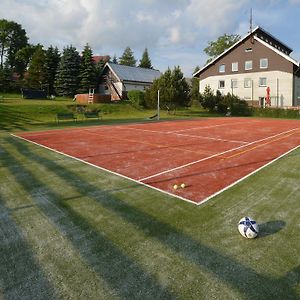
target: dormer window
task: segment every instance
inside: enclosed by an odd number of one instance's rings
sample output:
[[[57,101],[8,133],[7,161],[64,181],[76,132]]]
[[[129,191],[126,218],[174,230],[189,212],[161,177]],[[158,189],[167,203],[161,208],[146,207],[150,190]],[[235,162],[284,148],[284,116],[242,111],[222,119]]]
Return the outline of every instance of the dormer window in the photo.
[[[219,66],[219,73],[225,73],[225,64],[223,64]]]

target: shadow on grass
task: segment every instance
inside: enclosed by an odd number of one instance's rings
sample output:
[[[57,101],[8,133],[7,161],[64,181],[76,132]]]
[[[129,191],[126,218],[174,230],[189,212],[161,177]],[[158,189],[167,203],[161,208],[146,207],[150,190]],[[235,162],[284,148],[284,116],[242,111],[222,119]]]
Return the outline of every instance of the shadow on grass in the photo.
[[[48,280],[46,275],[40,267],[37,261],[35,260],[34,255],[23,235],[22,231],[20,230],[10,214],[11,210],[5,206],[5,200],[0,193],[0,299],[2,294],[3,294],[4,299],[57,299],[56,291]]]
[[[31,152],[30,148],[22,141],[12,138],[6,139],[26,158],[48,168],[50,174],[55,171],[56,176],[60,177],[64,183],[70,185],[80,194],[86,195],[106,208],[117,214],[126,221],[134,225],[146,235],[150,238],[154,238],[167,247],[201,269],[210,273],[224,283],[230,285],[234,290],[238,290],[248,299],[273,299],[271,298],[284,299],[287,297],[296,299],[299,296],[293,291],[293,287],[286,277],[277,279],[268,277],[260,274],[230,257],[218,252],[212,248],[207,246],[178,230],[169,224],[161,221],[133,206],[121,201],[113,195],[99,189],[99,187],[91,184],[77,173],[63,167],[57,163],[51,160]],[[109,268],[112,274],[118,270],[112,269],[117,260],[114,256],[120,255],[122,261],[120,269],[125,270],[128,265],[128,257],[124,256],[119,250],[114,248],[102,235],[95,231],[88,225],[87,221],[75,212],[63,200],[58,198],[53,192],[48,191],[50,200],[65,211],[83,230],[88,230],[93,232],[91,239],[108,245],[105,251],[109,250],[112,254],[112,259],[108,265],[104,265],[101,269]],[[145,271],[136,266],[137,270],[134,274],[140,276],[140,283],[141,291],[148,290],[148,292],[153,293],[153,288],[162,289],[156,283],[150,280],[151,284],[146,282],[143,275]],[[22,183],[27,190],[31,190],[31,179],[26,179],[34,175],[25,170],[21,170],[21,172],[29,175],[25,177],[25,182]],[[114,287],[116,283],[109,281],[110,276],[104,272],[102,274]],[[121,282],[126,282],[127,277],[122,280],[118,279],[118,287]],[[88,260],[87,253],[81,251],[82,255]],[[131,273],[130,268],[127,268],[127,272]],[[51,218],[52,214],[46,213]],[[79,245],[74,245],[81,250]],[[24,176],[20,177],[24,181]],[[93,248],[93,242],[90,246]],[[139,188],[138,184],[135,188]],[[134,288],[132,292],[136,292]]]
[[[62,199],[62,197],[45,185],[27,168],[20,165],[16,159],[6,150],[4,150],[7,160],[11,163],[4,164],[16,180],[31,197],[37,206],[51,221],[63,235],[68,237],[69,240],[77,250],[88,265],[104,279],[115,293],[120,297],[126,299],[176,299],[175,295],[168,291],[166,287],[160,284],[154,276],[146,270],[139,266],[133,259],[129,257],[118,248],[107,238],[92,227],[87,220],[68,206],[67,201],[71,199]],[[25,147],[23,149],[32,160],[33,154]],[[56,171],[61,174],[62,167]],[[17,146],[22,148],[22,144],[16,143]],[[38,161],[43,161],[43,158],[37,158]],[[51,173],[55,170],[51,168]]]
[[[265,223],[259,224],[259,238],[264,237],[275,234],[282,230],[285,227],[286,223],[286,222],[281,220],[278,220],[274,221],[270,221]]]

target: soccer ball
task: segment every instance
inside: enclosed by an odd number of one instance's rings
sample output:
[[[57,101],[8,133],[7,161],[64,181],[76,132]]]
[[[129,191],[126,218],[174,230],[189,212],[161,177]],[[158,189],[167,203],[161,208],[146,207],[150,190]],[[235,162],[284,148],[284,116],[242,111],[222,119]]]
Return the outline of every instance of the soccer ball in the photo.
[[[246,238],[252,239],[256,237],[257,236],[259,231],[257,222],[249,217],[244,217],[239,221],[238,228],[240,234]]]

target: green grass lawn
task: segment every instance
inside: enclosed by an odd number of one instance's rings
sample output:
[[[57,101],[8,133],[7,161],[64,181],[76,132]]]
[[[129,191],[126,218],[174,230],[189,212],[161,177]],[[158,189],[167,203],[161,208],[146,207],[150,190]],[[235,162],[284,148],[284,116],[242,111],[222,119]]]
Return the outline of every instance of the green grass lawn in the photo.
[[[18,139],[10,135],[10,131],[56,128],[55,122],[42,117],[31,109],[25,113],[23,104],[11,106],[8,102],[0,105],[1,130],[0,138],[0,299],[230,299],[300,299],[299,219],[300,215],[300,149],[295,151],[201,206],[197,207],[161,193]],[[255,218],[260,225],[261,237],[248,241],[238,233],[237,226],[239,219],[246,215]],[[123,121],[142,120],[142,115],[151,113],[143,111],[137,112],[126,106],[123,112],[121,107],[107,114],[101,124]],[[97,121],[89,123],[80,122],[76,126],[94,125]],[[39,124],[32,123],[33,116],[40,120]],[[57,109],[66,109],[63,101],[57,104],[63,106]],[[50,115],[49,109],[42,108]]]

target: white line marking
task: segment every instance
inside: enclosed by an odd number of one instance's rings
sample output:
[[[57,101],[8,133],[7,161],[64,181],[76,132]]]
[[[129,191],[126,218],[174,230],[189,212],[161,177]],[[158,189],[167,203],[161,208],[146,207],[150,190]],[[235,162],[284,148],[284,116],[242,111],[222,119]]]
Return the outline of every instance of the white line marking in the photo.
[[[202,201],[195,204],[198,205],[198,206],[203,204],[213,198],[237,184],[251,176],[265,168],[271,164],[282,158],[292,152],[300,148],[300,145],[299,145],[294,148],[290,150],[278,157],[268,163],[257,169],[253,171],[247,175],[241,178],[224,188],[206,198]]]
[[[244,145],[234,148],[218,153],[208,157],[197,160],[171,169],[163,171],[141,179],[138,180],[140,181],[144,181],[161,175],[172,172],[176,170],[184,168],[210,159],[227,153],[246,147],[251,145],[257,143],[288,133],[299,129],[300,127],[298,127],[293,129],[274,135],[269,137],[254,141]]]
[[[160,192],[167,195],[184,201],[190,203],[194,204],[198,204],[194,201],[188,199],[166,191],[147,184],[134,179],[127,176],[110,170],[93,164],[73,156],[67,154],[56,150],[46,146],[27,139],[13,134],[9,134],[17,138],[33,144],[61,155],[68,157],[85,164],[101,170],[117,176],[119,176],[123,178],[131,181],[135,183],[146,187]]]
[[[215,125],[205,126],[202,127],[201,125],[197,127],[189,128],[180,130],[170,131],[168,132],[173,133],[174,133],[186,131],[198,129],[206,129],[218,127],[225,126],[237,125],[241,124],[245,125],[243,124],[253,124],[255,122],[255,123],[258,121],[253,121],[251,122],[245,122],[229,123],[224,123]]]
[[[245,141],[241,141],[229,140],[217,138],[202,136],[189,135],[185,134],[178,133],[174,131],[175,132],[170,131],[166,132],[160,131],[156,131],[144,129],[136,128],[132,127],[128,127],[128,128],[119,128],[122,129],[128,129],[139,131],[156,133],[157,134],[162,134],[175,135],[187,137],[197,138],[213,140],[220,141],[235,143],[241,143],[239,144],[247,143],[249,143]]]

